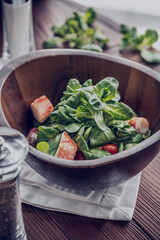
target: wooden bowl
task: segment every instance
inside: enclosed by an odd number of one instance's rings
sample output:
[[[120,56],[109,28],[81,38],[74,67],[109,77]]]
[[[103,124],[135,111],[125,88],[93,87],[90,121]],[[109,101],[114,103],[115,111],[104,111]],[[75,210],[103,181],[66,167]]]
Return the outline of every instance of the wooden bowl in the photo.
[[[89,78],[93,79],[93,83],[95,84],[104,78],[109,76],[116,78],[119,82],[119,91],[121,95],[121,101],[127,104],[135,110],[138,115],[147,118],[150,123],[150,127],[152,131],[152,136],[129,150],[114,155],[99,159],[82,161],[75,161],[60,159],[42,153],[30,146],[29,154],[26,160],[30,166],[43,176],[57,184],[67,187],[83,190],[103,188],[114,186],[128,180],[144,169],[157,154],[160,148],[160,75],[154,71],[140,64],[124,59],[104,54],[97,53],[79,50],[64,50],[41,50],[18,58],[9,63],[1,70],[0,75],[1,82],[0,85],[1,92],[0,105],[0,124],[3,126],[8,126],[18,130],[26,136],[32,127],[33,119],[32,113],[30,109],[30,103],[35,99],[45,94],[50,99],[55,106],[58,103],[66,87],[67,83],[70,78],[77,78],[82,83]]]

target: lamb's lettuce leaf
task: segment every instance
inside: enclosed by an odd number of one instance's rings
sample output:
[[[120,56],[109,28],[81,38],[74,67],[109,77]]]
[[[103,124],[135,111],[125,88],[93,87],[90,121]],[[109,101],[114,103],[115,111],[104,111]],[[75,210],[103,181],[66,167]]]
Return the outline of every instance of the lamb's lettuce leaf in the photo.
[[[84,133],[83,137],[86,142],[88,142],[90,138],[90,134],[92,130],[92,127],[88,127]]]
[[[96,123],[100,130],[101,129],[103,131],[104,131],[108,128],[107,127],[105,123],[103,112],[104,111],[96,111],[94,117]]]
[[[81,127],[82,127],[83,123],[78,123],[74,122],[74,123],[67,124],[65,127],[65,130],[69,133],[74,133],[78,132]]]
[[[58,135],[53,139],[49,141],[48,142],[49,147],[48,154],[54,156],[55,156],[58,149],[59,143],[61,138],[61,134]]]
[[[38,128],[38,132],[39,130],[38,134],[41,133],[48,139],[54,138],[56,136],[61,132],[63,132],[65,128],[64,125],[57,123],[53,124],[49,125],[51,126],[39,126]]]
[[[131,117],[136,116],[135,112],[128,106],[125,104],[121,102],[117,102],[119,103],[106,103],[105,109],[103,110],[108,111],[109,111],[113,114],[115,119],[123,120],[127,120],[133,118]]]
[[[155,63],[160,63],[160,53],[156,51],[155,50],[152,46],[155,42],[157,42],[159,36],[157,31],[151,29],[147,29],[144,34],[138,35],[137,33],[137,29],[134,27],[130,27],[123,24],[121,25],[120,26],[120,31],[122,34],[121,45],[120,43],[119,50],[122,51],[126,49],[127,49],[131,51],[139,51],[140,55],[146,62],[154,64]]]
[[[90,134],[90,147],[95,147],[104,145],[115,140],[116,138],[113,134],[110,128],[106,127],[106,130],[104,131],[100,130],[98,126],[97,126],[95,127],[94,127]]]
[[[46,142],[50,139],[47,137],[46,137],[44,133],[39,131],[37,134],[37,143],[42,142]]]
[[[116,137],[118,139],[122,139],[126,137],[135,135],[136,133],[136,129],[129,124],[125,121],[119,120],[112,120],[108,125],[112,130],[112,131]]]
[[[106,78],[102,80],[97,84],[96,85],[96,93],[103,102],[109,101],[109,100],[113,99],[116,95],[119,84],[117,80],[113,78],[109,77]]]
[[[91,109],[87,106],[80,105],[77,109],[76,112],[78,118],[81,119],[82,119],[82,121],[86,119],[94,119],[94,112],[91,110],[93,109]]]
[[[89,148],[86,142],[82,136],[78,136],[76,140],[77,145],[80,150],[83,151],[89,151]]]
[[[83,88],[87,87],[92,86],[92,79],[89,79],[85,81],[82,86]]]
[[[76,79],[70,79],[67,86],[67,91],[69,87],[71,91],[74,92],[74,90],[78,89],[82,87],[78,80]]]
[[[89,103],[93,109],[94,111],[98,111],[103,109],[103,104],[99,98],[96,94],[92,94],[94,95],[91,95],[89,99]]]
[[[89,160],[93,159],[97,159],[101,158],[112,155],[109,153],[109,152],[97,149],[91,149],[88,151],[82,151],[85,157],[85,159]]]

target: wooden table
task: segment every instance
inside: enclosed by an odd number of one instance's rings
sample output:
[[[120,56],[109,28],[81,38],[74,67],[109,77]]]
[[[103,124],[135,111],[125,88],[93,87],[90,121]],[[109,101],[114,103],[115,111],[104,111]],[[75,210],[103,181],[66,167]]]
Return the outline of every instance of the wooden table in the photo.
[[[28,240],[37,240],[56,239],[85,240],[127,239],[156,239],[160,239],[160,154],[143,170],[138,197],[135,210],[132,221],[128,222],[98,220],[74,215],[43,210],[23,204],[22,206],[25,226]],[[50,29],[53,25],[63,21],[67,17],[75,10],[84,11],[85,7],[79,5],[67,0],[33,0],[33,15],[35,39],[37,49],[42,49],[42,42],[53,35]],[[119,25],[106,17],[99,16],[98,17],[97,25],[101,25],[104,32],[110,39],[106,53],[115,55],[130,59],[137,62],[144,64],[160,73],[160,65],[150,65],[141,60],[137,53],[127,54],[121,54],[118,49],[118,46],[120,42],[121,36],[119,32]],[[0,51],[2,51],[2,34],[0,34]],[[0,27],[2,33],[2,26],[1,28]]]

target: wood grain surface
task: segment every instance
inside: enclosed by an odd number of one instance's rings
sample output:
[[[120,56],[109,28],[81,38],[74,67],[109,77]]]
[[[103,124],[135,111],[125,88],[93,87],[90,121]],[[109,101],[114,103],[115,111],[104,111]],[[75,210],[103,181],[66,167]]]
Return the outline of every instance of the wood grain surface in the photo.
[[[160,240],[160,153],[143,171],[136,205],[132,221],[128,222],[97,220],[78,216],[70,214],[48,211],[40,209],[23,204],[23,213],[25,226],[28,240],[59,240],[67,239],[74,240],[94,240],[117,239],[123,240],[124,239],[143,239],[153,239]],[[42,48],[42,42],[47,38],[53,36],[50,29],[52,25],[63,22],[63,20],[71,14],[73,10],[85,11],[85,8],[68,0],[63,1],[61,0],[33,0],[33,7],[34,30],[35,34],[36,46],[37,50]],[[117,48],[121,38],[119,31],[119,25],[115,23],[106,17],[98,16],[97,25],[101,25],[110,40],[106,53],[115,55],[130,59],[148,66],[160,73],[160,65],[150,65],[141,60],[137,53],[131,54],[121,54]],[[2,48],[2,25],[0,31],[0,51]]]

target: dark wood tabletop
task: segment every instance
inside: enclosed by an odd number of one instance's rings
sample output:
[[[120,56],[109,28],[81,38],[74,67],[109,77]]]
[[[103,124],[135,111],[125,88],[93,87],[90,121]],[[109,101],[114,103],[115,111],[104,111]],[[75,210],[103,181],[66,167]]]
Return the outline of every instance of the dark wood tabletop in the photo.
[[[94,219],[70,214],[44,210],[24,204],[22,206],[24,221],[28,240],[41,240],[56,239],[85,240],[128,239],[156,239],[160,239],[160,152],[157,157],[143,170],[140,185],[137,202],[132,221],[125,222],[119,221],[111,221]],[[42,42],[52,36],[51,27],[55,24],[62,23],[65,18],[71,15],[74,10],[85,11],[86,8],[71,1],[67,0],[33,0],[33,20],[36,45],[36,49],[42,49]],[[144,62],[140,57],[138,53],[128,53],[124,54],[120,53],[118,47],[121,39],[121,35],[119,32],[119,25],[108,18],[98,14],[97,25],[101,25],[103,32],[107,35],[110,40],[107,48],[104,53],[106,53],[123,57],[123,58],[127,58],[145,65],[160,73],[160,65],[150,65]],[[0,50],[2,53],[2,34],[0,35]],[[2,33],[2,26],[1,28],[1,33]]]

